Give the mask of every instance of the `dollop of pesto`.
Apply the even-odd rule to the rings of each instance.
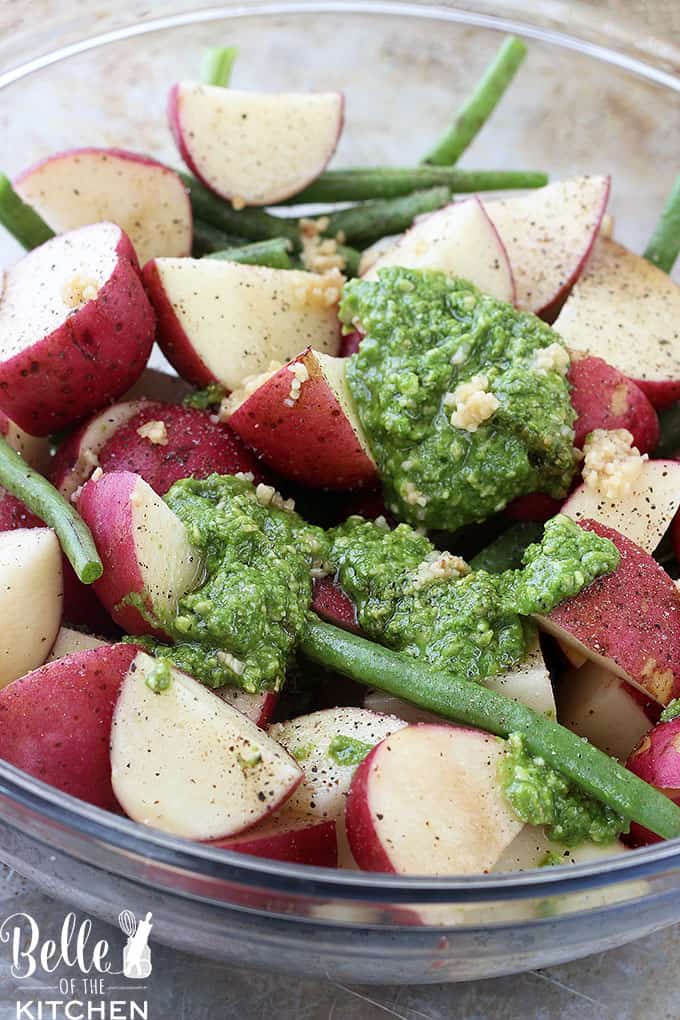
[[[228,392],[218,383],[210,383],[207,387],[193,391],[185,396],[182,402],[184,406],[200,410],[207,410],[220,404]]]
[[[532,757],[526,750],[522,736],[516,733],[509,736],[506,752],[499,765],[500,777],[504,792],[517,816],[528,824],[546,826],[546,832],[550,839],[572,846],[588,841],[601,844],[612,842],[623,832],[628,831],[629,822],[606,805],[593,798],[552,768],[541,757]]]
[[[357,765],[361,763],[373,749],[373,745],[349,736],[340,734],[335,736],[328,745],[327,753],[329,757],[339,765]]]
[[[670,701],[660,714],[659,721],[664,722],[671,721],[679,716],[680,716],[680,698],[677,698]]]
[[[347,381],[385,488],[387,506],[403,521],[453,531],[466,524],[484,520],[518,496],[538,491],[560,498],[567,492],[576,467],[573,424],[575,418],[568,381],[561,371],[548,367],[536,353],[564,342],[540,319],[484,294],[469,282],[437,272],[390,267],[381,270],[376,281],[352,280],[345,286],[339,312],[346,326],[359,326],[365,335],[358,352],[347,361]],[[473,431],[453,424],[456,388],[481,377],[498,408]]]
[[[273,507],[249,481],[237,477],[213,475],[204,480],[186,479],[176,482],[164,498],[186,527],[191,543],[203,554],[206,575],[200,587],[179,600],[175,616],[158,622],[174,641],[172,647],[145,640],[144,644],[208,686],[237,685],[252,693],[264,690],[279,690],[284,683],[286,668],[302,633],[312,594],[311,568],[326,557],[327,543],[323,530],[307,524],[296,512]]]
[[[335,568],[337,580],[356,606],[358,622],[367,636],[394,649],[440,667],[460,678],[477,681],[511,669],[525,658],[532,631],[527,616],[548,611],[565,599],[574,596],[598,576],[617,568],[620,556],[613,543],[580,527],[562,514],[546,523],[541,542],[528,546],[522,557],[523,567],[494,574],[481,570],[424,583],[423,566],[438,556],[431,542],[404,522],[392,529],[356,516],[329,532],[331,562]]]

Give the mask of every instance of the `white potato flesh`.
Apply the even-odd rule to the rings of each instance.
[[[200,555],[190,543],[185,526],[166,504],[143,479],[139,478],[130,495],[132,518],[132,536],[135,548],[134,552],[140,571],[144,591],[149,595],[153,611],[163,618],[165,614],[174,612],[178,598],[194,588],[200,579],[203,567]]]
[[[542,826],[525,825],[522,830],[508,846],[492,868],[493,872],[502,873],[529,870],[544,866],[548,854],[553,855],[563,864],[583,864],[621,855],[627,850],[619,840],[603,845],[587,842],[575,847],[569,847],[549,839]]]
[[[59,631],[46,661],[51,662],[81,651],[93,649],[109,643],[92,635],[66,627],[61,627]]]
[[[191,162],[204,182],[222,196],[247,205],[271,205],[294,195],[321,173],[334,151],[342,129],[343,115],[343,99],[340,93],[288,93],[270,94],[240,91],[190,82],[181,82],[174,93],[176,127]]]
[[[4,361],[33,345],[55,330],[79,307],[95,297],[112,275],[118,262],[117,247],[121,238],[120,228],[111,223],[100,223],[73,234],[57,237],[26,255],[5,273],[5,284],[0,303],[0,358]]]
[[[654,552],[673,520],[680,505],[680,462],[665,460],[651,460],[644,463],[641,473],[629,493],[614,501],[607,500],[598,491],[583,483],[573,492],[560,511],[576,521],[592,519],[623,534],[649,553]]]
[[[369,770],[365,786],[366,807],[371,817],[373,834],[397,873],[443,875],[482,873],[491,869],[505,849],[521,830],[524,825],[514,814],[502,791],[497,770],[505,748],[503,741],[479,731],[444,725],[425,724],[405,728],[388,737],[362,767]],[[354,787],[349,798],[356,796]]]
[[[308,345],[326,354],[337,354],[340,340],[337,306],[341,287],[335,279],[295,270],[281,270],[208,259],[158,259],[156,265],[164,291],[186,336],[199,357],[213,375],[229,390],[237,389],[246,377],[268,371],[272,362],[285,363],[293,359]]]
[[[350,425],[359,445],[368,458],[373,462],[373,458],[368,441],[355,407],[354,402],[349,390],[346,373],[347,359],[333,356],[317,351],[311,351],[307,357],[318,364],[318,369],[336,398],[343,413]],[[308,368],[310,376],[316,374],[314,367],[312,363]]]
[[[2,624],[0,639],[0,688],[42,664],[49,654],[60,626],[63,599],[61,550],[55,534],[49,528],[39,529],[24,529],[0,533],[0,617]]]
[[[625,762],[636,745],[653,724],[652,718],[648,715],[635,690],[625,681],[598,663],[588,662],[579,668],[565,672],[560,679],[558,691],[558,718],[561,723],[611,756]]]
[[[189,255],[191,249],[192,227],[191,207],[182,181],[174,171],[142,156],[105,149],[83,149],[60,153],[27,170],[15,183],[15,189],[25,202],[33,207],[56,233],[103,221],[114,222],[129,236],[141,265],[153,257]]]
[[[287,803],[289,809],[299,814],[324,819],[339,819],[343,815],[346,798],[357,764],[342,765],[331,756],[328,749],[336,737],[348,737],[372,747],[388,735],[405,726],[401,719],[353,707],[342,707],[318,711],[289,721],[272,725],[269,729],[270,736],[284,746],[299,762],[306,777]]]
[[[109,439],[146,405],[143,400],[129,400],[115,404],[94,416],[83,432],[78,443],[77,457],[71,468],[59,482],[59,490],[66,499],[70,499],[80,487],[86,483],[98,466],[98,456]]]
[[[549,305],[564,291],[577,275],[589,254],[605,211],[609,190],[609,178],[601,176],[582,176],[556,182],[522,195],[484,202],[484,207],[500,235],[514,273],[517,307],[532,311],[539,311]]]
[[[668,275],[645,259],[634,254],[612,240],[600,237],[582,275],[554,323],[554,328],[568,344],[602,358],[632,379],[659,382],[680,380],[680,288]]]
[[[472,198],[448,206],[422,218],[380,257],[373,263],[365,275],[365,279],[375,279],[379,270],[387,266],[400,266],[409,268],[438,270],[470,281],[484,292],[505,302],[512,303],[515,291],[513,274],[506,250],[497,231],[478,198]]]
[[[156,694],[144,680],[157,664],[150,656],[140,652],[123,682],[114,714],[111,737],[112,787],[123,810],[134,820],[186,838],[201,840],[229,837],[251,826],[279,807],[300,780],[301,770],[288,754],[250,720],[192,678],[173,669],[169,688]]]
[[[51,444],[49,437],[45,436],[36,437],[26,432],[11,420],[7,419],[7,430],[4,435],[5,440],[15,450],[20,453],[22,457],[30,466],[44,474],[48,469],[51,457],[50,448]]]

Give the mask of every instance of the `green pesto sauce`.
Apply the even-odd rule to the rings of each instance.
[[[310,571],[314,563],[325,557],[326,539],[323,530],[306,524],[297,513],[260,504],[253,484],[237,477],[212,475],[205,480],[185,479],[175,483],[164,498],[186,527],[191,543],[203,554],[206,577],[198,589],[180,599],[174,617],[158,621],[174,642],[173,646],[157,645],[146,639],[145,644],[209,687],[236,685],[251,693],[282,688],[286,668],[300,638],[311,599],[312,583]]]
[[[507,742],[507,750],[500,764],[500,776],[504,791],[516,815],[527,824],[546,826],[546,832],[550,839],[572,846],[588,841],[603,844],[614,841],[621,832],[628,831],[628,822],[606,805],[589,796],[583,790],[546,764],[542,758],[528,755],[521,734],[511,734]]]
[[[337,735],[330,741],[327,751],[327,756],[340,765],[357,765],[361,763],[372,750],[374,745],[364,742],[350,736],[342,735]]]
[[[545,612],[577,593],[598,576],[617,568],[620,556],[613,543],[583,529],[564,516],[557,516],[546,524],[541,542],[530,546],[524,553],[522,568],[495,574],[479,571],[447,580],[422,581],[423,562],[437,556],[429,540],[404,523],[391,530],[356,516],[329,532],[331,545],[329,555],[341,586],[355,604],[359,623],[366,634],[377,641],[468,680],[480,680],[511,669],[525,658],[530,632],[525,616]]]
[[[172,682],[171,663],[165,658],[156,658],[152,667],[145,676],[145,682],[148,687],[156,693],[162,693],[170,688]]]
[[[677,698],[670,701],[668,705],[664,708],[659,717],[660,721],[665,722],[671,721],[680,715],[680,698]]]
[[[226,395],[226,390],[218,383],[210,383],[206,388],[193,391],[185,396],[182,402],[184,406],[201,410],[206,410],[219,404]]]
[[[563,343],[556,333],[536,317],[483,294],[469,282],[437,272],[390,267],[380,271],[377,281],[352,280],[345,286],[339,313],[346,326],[359,326],[365,335],[358,352],[347,361],[347,381],[383,481],[387,505],[401,520],[452,531],[468,523],[483,521],[518,496],[539,491],[558,497],[566,495],[575,470],[573,412],[568,381],[558,370],[539,371],[533,363],[536,350]],[[482,373],[487,379],[487,389],[501,402],[498,410],[474,432],[451,425],[452,410],[445,399],[457,386]]]
[[[296,761],[301,762],[307,760],[314,750],[315,745],[308,743],[299,746],[289,751],[289,752]]]

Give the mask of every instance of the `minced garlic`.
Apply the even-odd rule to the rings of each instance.
[[[168,436],[165,422],[161,420],[150,420],[137,429],[137,434],[140,438],[147,439],[154,445],[160,445],[164,446],[168,444]]]
[[[279,492],[272,486],[260,482],[256,487],[255,492],[256,499],[262,506],[266,507],[270,506],[274,508],[292,512],[295,510],[295,501],[292,499],[284,499]]]
[[[293,406],[299,398],[303,383],[309,380],[310,376],[307,368],[304,362],[296,361],[288,366],[288,370],[293,376],[288,397],[283,402],[288,406]]]
[[[218,413],[210,418],[214,423],[226,422],[242,403],[279,370],[283,367],[283,363],[272,360],[269,364],[268,369],[264,372],[253,374],[245,377],[239,387],[235,389],[221,401]]]
[[[76,309],[82,306],[96,297],[99,291],[99,284],[93,279],[80,274],[76,274],[64,283],[62,290],[62,300],[69,308]]]
[[[638,449],[633,444],[633,436],[628,430],[622,429],[610,430],[596,429],[587,437],[584,447],[583,479],[588,487],[595,490],[606,499],[614,501],[623,498],[631,493],[642,471],[644,463],[648,458],[647,454],[641,455]]]
[[[406,481],[402,487],[402,497],[408,504],[423,507],[427,506],[428,497],[417,489],[414,483],[410,481]]]
[[[536,371],[545,373],[549,371],[555,371],[562,375],[566,375],[570,365],[570,357],[568,351],[562,344],[555,342],[544,348],[539,348],[535,350],[533,358],[533,366]]]
[[[340,239],[325,238],[321,235],[328,227],[330,219],[326,216],[318,219],[307,219],[303,218],[300,222],[301,258],[303,265],[308,271],[321,274],[334,270],[342,272],[346,264],[344,256],[336,249]]]
[[[471,569],[464,559],[447,551],[443,552],[433,551],[420,565],[415,573],[414,584],[414,589],[418,590],[431,584],[462,577],[470,573]]]
[[[488,383],[487,377],[483,375],[476,375],[467,382],[459,384],[452,393],[447,393],[444,397],[444,407],[449,408],[454,408],[450,421],[452,426],[472,433],[477,431],[478,427],[487,420],[491,418],[501,404],[494,394],[487,391]]]

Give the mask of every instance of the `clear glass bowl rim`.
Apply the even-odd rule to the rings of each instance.
[[[527,872],[476,876],[406,876],[326,869],[258,858],[187,841],[141,825],[78,800],[0,760],[0,795],[28,813],[48,820],[79,835],[120,851],[122,856],[133,855],[181,872],[288,894],[385,903],[464,903],[532,899],[574,893],[658,875],[680,867],[680,838],[634,850],[624,855],[591,863],[539,869]],[[359,0],[286,0],[192,10],[132,24],[80,40],[39,56],[0,73],[0,89],[77,54],[146,33],[203,22],[263,16],[338,13],[438,20],[515,33],[582,54],[642,77],[653,83],[680,93],[680,76],[649,64],[628,53],[556,30],[509,17],[436,5],[379,0],[370,3]],[[212,900],[228,908],[228,901]]]

